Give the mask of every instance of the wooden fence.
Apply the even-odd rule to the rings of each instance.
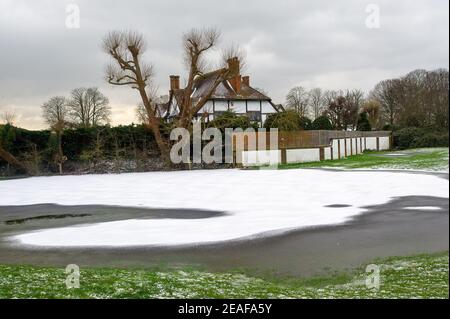
[[[233,144],[234,162],[239,164],[240,154],[236,159],[236,152],[248,151],[277,150],[281,150],[281,163],[286,163],[286,150],[319,149],[320,160],[326,159],[325,151],[330,151],[330,159],[334,159],[346,156],[360,153],[366,149],[366,138],[374,138],[375,144],[371,149],[380,150],[379,139],[389,137],[389,148],[392,148],[392,135],[390,131],[343,131],[321,130],[308,130],[306,131],[297,131],[281,132],[271,135],[270,132],[257,132],[252,134],[251,132],[239,132],[233,133]],[[337,152],[337,156],[333,156],[333,141],[337,142],[334,147],[339,149]],[[350,144],[347,151],[347,143],[348,139]]]

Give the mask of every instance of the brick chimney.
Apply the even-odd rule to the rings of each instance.
[[[170,91],[177,90],[180,88],[179,80],[181,78],[177,75],[170,75]]]
[[[246,86],[250,86],[250,81],[249,76],[243,76],[242,79],[242,83],[246,85]]]
[[[241,84],[240,65],[239,60],[237,57],[233,57],[227,60],[228,66],[228,68],[230,72],[231,77],[229,81],[235,92],[239,93],[241,89]]]

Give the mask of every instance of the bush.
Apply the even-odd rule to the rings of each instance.
[[[357,124],[357,130],[360,131],[371,131],[372,128],[368,118],[368,116],[366,112],[363,112],[359,114]]]
[[[393,136],[394,138],[394,146],[401,149],[423,147],[449,147],[449,132],[438,132],[430,131],[423,129],[415,127],[409,127],[396,131]]]
[[[244,129],[251,128],[258,129],[258,124],[250,121],[249,117],[245,116],[238,116],[235,112],[231,111],[225,111],[213,120],[207,123],[207,127],[212,127],[220,129],[223,133],[225,130],[225,128],[233,128],[231,129],[240,128]]]
[[[264,124],[265,129],[273,128],[277,128],[281,131],[288,131],[307,130],[311,129],[312,124],[310,118],[300,116],[298,113],[292,110],[288,110],[283,112],[275,113],[268,116]]]
[[[316,130],[332,130],[334,129],[332,124],[330,120],[325,116],[323,115],[318,117],[312,122],[311,129]]]
[[[410,128],[406,128],[396,131],[393,136],[394,142],[394,146],[395,146],[401,149],[411,148],[415,140],[416,140],[421,137],[424,133],[422,129],[414,127],[408,127]]]
[[[299,123],[300,129],[305,130],[310,130],[312,126],[312,121],[308,118],[304,116],[299,118]]]
[[[412,147],[448,147],[449,145],[449,141],[448,139],[449,137],[448,133],[426,133],[426,134],[414,140]]]

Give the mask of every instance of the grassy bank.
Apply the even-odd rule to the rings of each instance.
[[[328,160],[317,162],[281,165],[279,168],[314,168],[318,167],[325,168],[364,169],[364,168],[377,169],[405,169],[416,170],[439,171],[448,171],[449,165],[449,148],[424,148],[422,149],[414,149],[399,151],[395,151],[375,152],[371,151],[337,160]]]
[[[67,289],[65,285],[65,269],[0,265],[0,298],[448,298],[448,275],[448,252],[431,255],[422,255],[407,257],[395,257],[372,262],[380,267],[381,283],[379,291],[368,289],[365,284],[367,274],[364,266],[350,274],[336,274],[330,277],[301,280],[293,278],[259,278],[237,273],[211,273],[195,270],[146,270],[100,269],[89,268],[81,269],[80,288]]]

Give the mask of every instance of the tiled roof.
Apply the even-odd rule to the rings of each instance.
[[[225,80],[220,83],[215,90],[211,96],[211,99],[229,99],[231,100],[236,99],[259,100],[271,100],[270,98],[248,85],[241,83],[241,88],[239,92],[236,92],[231,85],[229,81]],[[194,87],[195,90],[192,97],[200,99],[210,89],[217,77],[218,71],[214,71],[199,77],[195,80]]]

